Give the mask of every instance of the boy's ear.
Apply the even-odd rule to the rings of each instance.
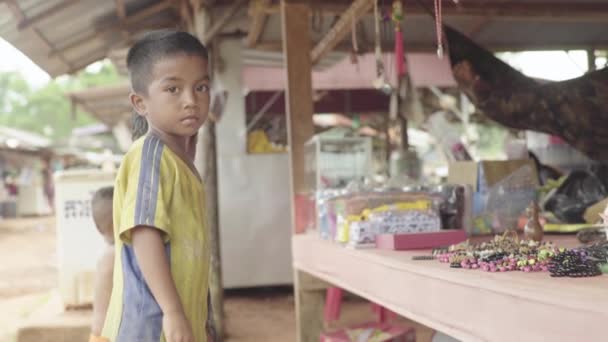
[[[134,92],[132,92],[129,96],[130,101],[134,109],[138,114],[142,116],[146,116],[147,112],[146,105],[143,97],[140,95]]]

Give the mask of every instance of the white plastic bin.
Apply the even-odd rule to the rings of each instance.
[[[114,185],[115,173],[97,170],[74,170],[62,171],[55,173],[55,196],[57,235],[57,247],[60,293],[65,307],[81,306],[91,304],[93,300],[94,286],[94,276],[97,261],[105,247],[105,242],[97,230],[92,218],[91,201],[93,194],[100,188]]]

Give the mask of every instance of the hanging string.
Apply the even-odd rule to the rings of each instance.
[[[353,20],[351,21],[352,27],[351,31],[352,35],[351,36],[353,49],[355,53],[358,53],[359,49],[358,50],[357,34],[356,25],[356,21],[353,17]]]
[[[444,54],[443,41],[442,6],[441,0],[434,0],[435,12],[435,20],[437,39],[437,54],[439,58],[443,58]]]
[[[403,8],[400,0],[394,0],[392,8],[392,13],[391,18],[393,22],[395,34],[394,40],[395,46],[394,50],[395,56],[395,66],[397,74],[397,78],[402,77],[405,73],[405,57],[403,45],[403,34],[401,30],[401,23],[403,19]]]
[[[380,23],[380,18],[378,8],[378,0],[374,0],[374,13],[375,43],[375,47],[376,69],[376,76],[379,77],[383,73],[384,69],[383,64],[382,66],[381,46]]]

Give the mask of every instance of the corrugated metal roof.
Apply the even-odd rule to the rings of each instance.
[[[118,85],[97,87],[70,93],[66,95],[85,111],[89,113],[102,122],[112,127],[121,121],[130,117],[132,110],[128,95],[130,91],[130,86],[126,83]]]
[[[140,11],[165,2],[153,0],[124,0],[127,16],[123,22],[118,17],[115,1],[83,0],[78,1],[60,0],[8,0],[0,2],[0,36],[16,47],[52,76],[75,72],[96,61],[105,58],[110,49],[117,46],[125,46],[129,37],[143,29],[158,27],[175,27],[179,22],[179,16],[175,13],[172,2],[147,16],[141,16],[129,22],[131,16]],[[32,23],[26,27],[21,27],[28,22]]]

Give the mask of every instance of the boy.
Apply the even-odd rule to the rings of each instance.
[[[209,78],[207,50],[197,39],[188,33],[169,30],[148,33],[129,50],[127,63],[132,89],[130,99],[134,109],[148,124],[148,133],[133,144],[125,156],[118,172],[114,190],[115,266],[111,299],[102,335],[112,342],[207,342],[205,327],[209,309],[207,299],[208,286],[209,254],[203,185],[193,164],[197,132],[207,118],[209,106]]]
[[[114,233],[112,217],[113,186],[103,187],[94,193],[91,203],[93,220],[97,229],[107,243],[107,245],[97,264],[97,270],[95,278],[95,288],[93,308],[93,317],[92,330],[90,342],[97,342],[108,341],[100,337],[110,299],[112,284],[114,257]]]

